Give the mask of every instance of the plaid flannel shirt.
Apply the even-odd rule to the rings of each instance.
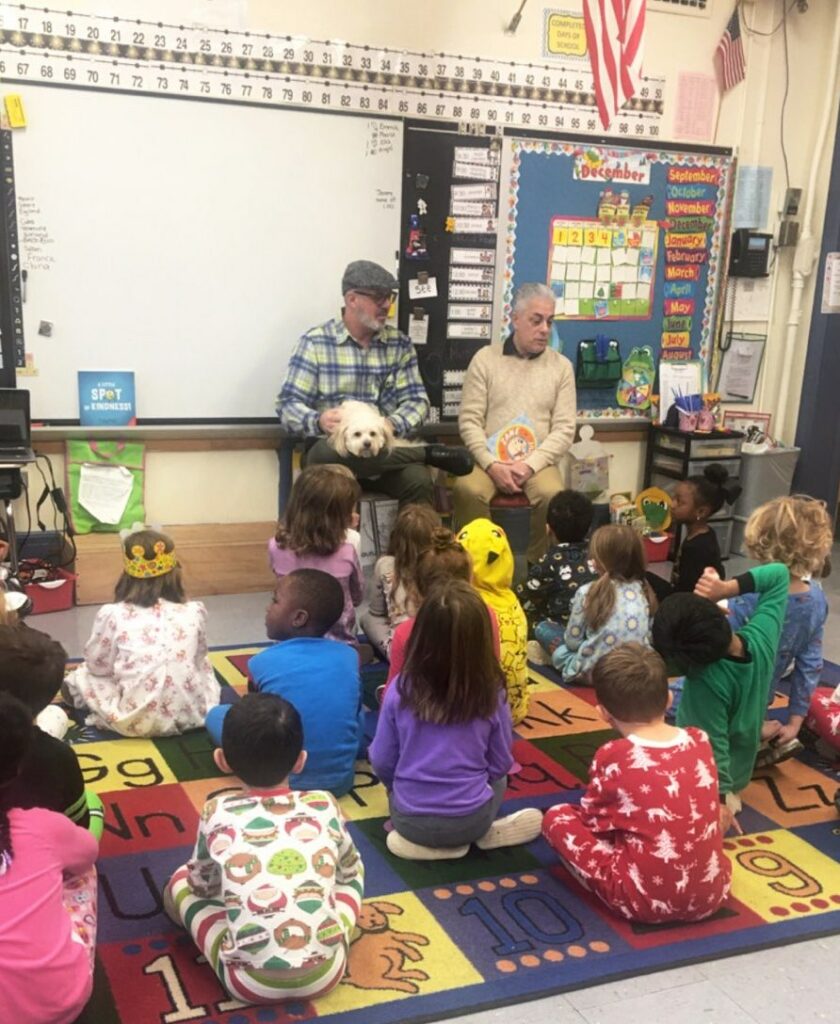
[[[341,317],[312,328],[300,339],[290,360],[287,374],[278,396],[277,412],[283,427],[293,435],[311,436],[322,434],[318,421],[321,412],[339,405],[344,400],[359,400],[375,405],[393,424],[397,437],[412,434],[425,420],[429,411],[429,402],[421,379],[413,343],[395,327],[386,324],[374,337],[368,350],[354,343]]]

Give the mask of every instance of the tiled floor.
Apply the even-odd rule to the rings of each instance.
[[[584,989],[573,993],[478,1013],[456,1019],[464,1024],[684,1024],[802,1024],[822,1021],[840,1024],[840,934],[827,938],[688,966]],[[214,646],[254,643],[264,638],[264,613],[268,598],[267,593],[207,598],[209,643]],[[80,656],[96,611],[92,606],[57,614],[38,617],[30,622],[62,642],[71,658]],[[840,620],[840,544],[832,558],[838,573],[824,582],[834,624]],[[826,659],[840,663],[840,629],[827,629],[823,648]],[[735,557],[726,564],[729,576],[750,567],[751,562]]]

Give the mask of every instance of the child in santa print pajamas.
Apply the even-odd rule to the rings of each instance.
[[[732,868],[723,851],[717,774],[710,742],[701,729],[669,727],[663,719],[670,700],[664,661],[653,651],[638,644],[625,644],[602,658],[591,672],[601,714],[622,736],[605,744],[596,753],[590,769],[590,781],[579,806],[559,804],[544,815],[543,834],[573,875],[613,911],[629,920],[647,923],[700,920],[714,914],[729,896]]]

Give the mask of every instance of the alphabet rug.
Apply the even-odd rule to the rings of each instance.
[[[205,731],[155,740],[124,739],[77,725],[67,735],[79,758],[87,785],[100,795],[107,811],[99,863],[99,922],[95,993],[80,1021],[86,1024],[279,1024],[313,1018],[350,1024],[400,1024],[444,1018],[694,962],[837,932],[840,927],[840,824],[834,802],[840,764],[821,761],[813,752],[757,773],[744,796],[743,836],[727,838],[726,851],[733,864],[733,893],[726,905],[707,922],[663,927],[635,926],[617,918],[571,879],[542,838],[524,847],[482,852],[473,847],[464,860],[412,863],[394,858],[386,849],[387,797],[366,762],[358,762],[355,788],[340,802],[366,866],[366,901],[344,981],[324,999],[264,1007],[243,1006],[226,994],[190,939],[163,914],[161,892],[171,873],[191,856],[200,809],[209,796],[241,787],[237,779],[217,772]],[[510,779],[503,814],[524,807],[578,801],[594,751],[612,735],[599,717],[589,689],[561,687],[550,669],[532,668],[530,714],[516,729],[515,755],[522,769]],[[213,651],[211,657],[221,681],[244,693],[248,658],[263,645]],[[382,677],[382,665],[365,668],[367,694]],[[840,668],[826,664],[824,681],[835,686]]]

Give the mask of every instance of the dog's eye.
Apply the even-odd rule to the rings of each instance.
[[[362,436],[362,432],[360,431],[355,431],[353,434],[354,437],[358,437],[357,438]]]

